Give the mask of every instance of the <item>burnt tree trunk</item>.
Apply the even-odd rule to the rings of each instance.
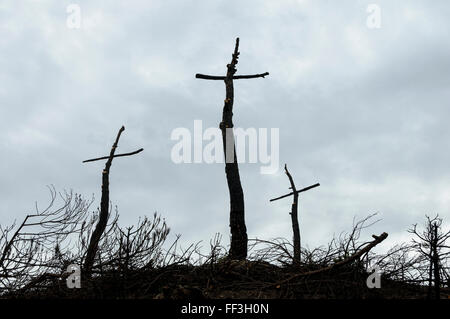
[[[83,268],[87,275],[89,275],[91,271],[98,248],[98,245],[102,235],[105,230],[109,216],[109,173],[112,162],[121,134],[126,129],[122,126],[111,149],[111,151],[102,174],[102,190],[100,210],[99,218],[96,227],[91,236],[90,242],[88,248]]]
[[[428,274],[429,272],[428,279],[428,289],[427,298],[430,299],[432,298],[432,294],[433,274],[433,264],[434,266],[433,259],[433,243],[434,241],[433,236],[434,238],[433,233],[431,224],[430,223],[429,228],[431,233],[430,236],[431,236],[429,244],[430,244],[429,249],[429,256],[428,254],[429,261],[429,265]]]
[[[292,222],[293,234],[294,258],[294,264],[300,264],[301,260],[301,241],[299,225],[298,218],[298,196],[299,196],[292,177],[287,168],[287,166],[285,163],[285,172],[288,177],[290,182],[293,195],[293,201],[291,211],[290,213]]]
[[[235,148],[233,129],[233,120],[232,122],[233,113],[234,93],[233,80],[238,79],[246,79],[263,78],[269,74],[268,72],[250,75],[235,75],[239,54],[239,38],[237,38],[231,63],[227,65],[227,71],[226,76],[217,76],[200,74],[196,74],[196,78],[210,80],[224,80],[226,88],[226,96],[223,109],[222,120],[220,127],[222,134],[223,145],[225,157],[225,169],[230,198],[230,219],[231,241],[229,256],[231,259],[244,260],[247,256],[247,242],[248,240],[245,222],[244,197],[240,179],[239,170]]]
[[[440,276],[439,258],[438,249],[438,225],[439,224],[435,223],[432,228],[433,234],[433,259],[434,279],[435,299],[440,299],[440,287],[441,283]]]
[[[240,179],[239,170],[235,149],[232,118],[233,114],[234,91],[233,82],[233,77],[236,72],[236,66],[239,54],[238,50],[239,44],[239,38],[237,38],[234,52],[231,63],[227,65],[227,74],[224,81],[226,88],[226,97],[223,109],[222,120],[220,127],[222,134],[225,159],[225,169],[230,198],[230,220],[231,242],[229,256],[231,259],[244,260],[247,256],[247,248],[248,240],[245,222],[244,197]]]
[[[298,265],[301,263],[301,241],[299,225],[298,218],[298,200],[299,194],[320,186],[319,183],[309,186],[299,190],[297,190],[294,182],[292,177],[287,168],[287,166],[285,163],[285,172],[289,179],[292,191],[291,193],[280,196],[276,198],[271,199],[270,202],[276,201],[293,195],[293,201],[290,214],[291,216],[293,232],[293,245],[294,249],[293,264]]]

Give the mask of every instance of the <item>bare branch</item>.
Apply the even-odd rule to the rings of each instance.
[[[266,72],[261,74],[245,75],[236,75],[232,77],[233,80],[242,79],[249,79],[260,78],[264,78],[269,75],[269,72]],[[196,76],[195,77],[199,79],[212,80],[225,80],[226,78],[226,76],[216,76],[201,74],[196,74]]]
[[[141,148],[140,149],[133,152],[118,154],[113,156],[113,158],[128,156],[134,155],[139,153],[143,151],[145,149]],[[108,159],[111,157],[109,156],[105,156],[103,157],[102,157],[86,160],[82,162],[84,163],[96,161]]]
[[[288,197],[292,195],[295,193],[299,194],[297,193],[305,192],[309,190],[320,186],[320,183],[318,183],[313,185],[312,185],[302,189],[295,192],[292,192],[288,194],[275,198],[270,200],[270,202],[282,199]]]
[[[321,269],[299,274],[294,275],[277,284],[282,284],[290,281],[297,278],[307,276],[314,275],[325,272],[329,271],[336,268],[341,267],[352,262],[356,260],[368,252],[374,247],[383,241],[388,237],[388,233],[383,233],[379,236],[375,236],[375,240],[371,242],[365,247],[346,259]]]

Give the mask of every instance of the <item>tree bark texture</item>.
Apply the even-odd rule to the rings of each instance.
[[[239,44],[239,38],[237,38],[234,52],[231,63],[227,65],[227,74],[225,78],[226,96],[223,109],[222,120],[220,127],[222,133],[224,152],[226,159],[225,169],[230,198],[230,220],[231,242],[229,256],[231,259],[244,260],[247,256],[247,249],[248,239],[245,221],[244,196],[241,184],[237,159],[235,149],[232,118],[233,114],[234,91],[233,82],[233,77],[236,72],[236,66],[239,54],[238,50]]]

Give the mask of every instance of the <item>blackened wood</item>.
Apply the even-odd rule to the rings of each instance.
[[[356,252],[348,258],[324,268],[294,275],[274,285],[280,285],[301,277],[316,275],[325,272],[341,267],[354,261],[358,259],[362,256],[367,253],[373,248],[385,240],[388,236],[388,234],[384,232],[379,236],[373,236],[375,241],[370,242],[363,248]]]
[[[232,78],[233,80],[242,79],[246,79],[263,78],[266,76],[270,75],[268,74],[270,73],[266,72],[261,74],[247,75],[241,75],[233,76]],[[200,74],[196,74],[196,78],[200,79],[213,80],[225,80],[226,78],[226,76],[215,76]]]
[[[432,246],[433,250],[433,258],[434,280],[434,285],[435,299],[440,299],[440,287],[441,283],[440,276],[440,270],[438,248],[438,224],[436,223],[432,226],[433,238]]]
[[[225,99],[220,127],[222,134],[223,145],[225,157],[225,169],[230,198],[230,221],[231,241],[229,255],[230,259],[244,260],[247,256],[247,250],[248,240],[245,222],[244,197],[240,179],[239,170],[235,148],[233,129],[233,120],[232,122],[233,113],[234,93],[233,80],[238,79],[244,79],[263,78],[269,74],[268,72],[252,75],[235,75],[239,54],[239,39],[237,37],[234,51],[232,55],[231,63],[227,65],[227,71],[226,76],[215,76],[200,74],[196,74],[196,78],[211,80],[224,80],[226,88],[226,99]]]
[[[229,152],[233,152],[233,161],[225,160],[225,169],[230,198],[230,225],[231,239],[229,255],[230,259],[244,260],[247,256],[247,251],[248,239],[245,221],[244,196],[241,184],[237,159],[235,150],[234,135],[235,134],[227,134],[227,129],[231,129],[232,133],[233,123],[232,119],[233,115],[234,92],[233,81],[233,77],[236,72],[236,66],[238,62],[238,58],[239,38],[237,38],[234,51],[232,58],[231,63],[227,65],[227,74],[225,79],[226,93],[226,98],[224,102],[222,117],[222,121],[220,127],[222,133],[224,152],[226,159]],[[232,140],[227,142],[227,138]]]
[[[89,277],[94,261],[97,251],[99,242],[104,231],[107,225],[109,214],[109,174],[116,148],[117,148],[120,137],[125,128],[126,127],[122,126],[119,131],[117,135],[116,139],[111,149],[111,151],[102,174],[102,194],[101,199],[100,212],[98,222],[95,229],[92,234],[87,251],[83,269]]]
[[[291,185],[291,189],[293,190],[293,201],[291,211],[291,216],[293,232],[294,259],[294,264],[301,264],[301,241],[299,225],[298,218],[298,199],[299,193],[297,192],[295,184],[291,175],[287,168],[287,166],[285,163],[285,172],[288,177],[289,181]]]
[[[143,151],[144,149],[142,148],[133,152],[118,154],[113,156],[113,158],[128,156],[134,155],[139,153]],[[103,157],[102,157],[86,160],[82,162],[84,163],[96,161],[102,160],[109,159],[110,156],[105,156]]]
[[[319,183],[312,185],[297,191],[295,192],[298,194],[309,190],[320,186],[320,183]],[[291,192],[291,193],[275,198],[270,200],[270,202],[282,199],[290,196],[294,194],[294,192]]]
[[[427,298],[430,299],[432,298],[432,294],[433,276],[433,268],[434,264],[433,259],[433,252],[434,234],[432,224],[429,222],[428,226],[431,233],[430,235],[429,256],[429,263],[428,276],[429,274],[428,281],[428,287]]]

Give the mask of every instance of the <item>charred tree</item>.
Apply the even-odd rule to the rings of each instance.
[[[293,193],[293,201],[291,211],[290,213],[292,222],[293,233],[294,255],[294,263],[301,263],[301,240],[299,227],[298,216],[298,194],[292,177],[287,168],[287,166],[285,163],[285,172],[289,179]]]
[[[126,127],[122,126],[119,131],[109,154],[111,155],[84,161],[84,163],[89,162],[107,159],[104,170],[102,172],[102,188],[101,186],[102,193],[101,198],[100,211],[97,224],[91,236],[83,267],[84,272],[88,275],[90,275],[98,248],[99,243],[107,225],[109,216],[109,175],[112,162],[114,157],[130,156],[139,153],[144,150],[142,148],[134,152],[115,155],[115,152],[118,146],[119,139]]]
[[[408,231],[418,238],[418,240],[413,238],[413,247],[425,260],[427,268],[428,293],[427,298],[432,299],[440,299],[440,295],[442,282],[442,278],[448,278],[447,268],[441,266],[446,264],[450,253],[448,250],[450,247],[447,243],[450,237],[450,231],[444,232],[442,230],[442,219],[438,216],[431,218],[426,216],[427,220],[423,231],[419,232],[417,228],[417,224],[413,225],[413,228]]]
[[[244,79],[263,78],[270,73],[250,75],[241,75],[235,76],[239,54],[239,39],[237,37],[231,63],[227,65],[227,71],[226,76],[216,76],[197,74],[195,78],[211,80],[224,80],[226,89],[226,97],[224,101],[222,116],[222,121],[219,126],[221,130],[225,157],[225,169],[230,198],[230,220],[231,242],[229,254],[230,259],[245,260],[247,256],[247,248],[248,240],[245,220],[244,197],[243,191],[240,179],[239,170],[235,148],[235,144],[233,130],[233,115],[234,93],[233,80],[238,79]]]
[[[301,239],[298,218],[298,199],[299,193],[304,192],[313,188],[320,186],[318,183],[300,190],[297,190],[295,184],[291,175],[287,168],[287,166],[285,163],[285,172],[289,180],[291,186],[292,192],[288,194],[269,200],[271,201],[275,201],[289,196],[293,196],[293,201],[290,214],[292,223],[293,233],[293,239],[294,255],[293,260],[294,264],[301,264]]]
[[[439,240],[438,231],[438,227],[439,227],[437,222],[436,221],[433,225],[432,229],[433,233],[433,242],[432,246],[433,252],[433,260],[432,260],[434,271],[434,287],[435,299],[440,299],[440,288],[441,284],[440,275],[440,257],[438,251]]]

